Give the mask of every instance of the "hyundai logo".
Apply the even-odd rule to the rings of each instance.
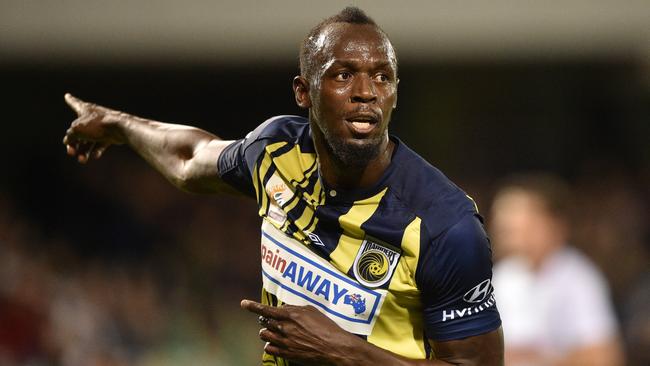
[[[491,280],[487,279],[471,289],[464,295],[463,300],[469,303],[479,303],[484,301],[492,291]]]

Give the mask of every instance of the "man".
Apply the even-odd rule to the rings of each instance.
[[[195,128],[154,122],[83,102],[67,94],[66,99],[79,115],[64,138],[69,154],[84,162],[99,156],[112,144],[128,144],[179,188],[194,192],[221,192],[233,189],[256,198],[263,221],[261,250],[263,283],[262,304],[247,300],[242,301],[243,308],[260,315],[260,338],[265,341],[264,365],[332,364],[341,365],[495,365],[502,364],[502,336],[491,285],[491,251],[473,201],[438,171],[394,137],[388,135],[388,125],[397,101],[397,60],[392,44],[376,23],[357,8],[349,8],[317,25],[304,40],[300,55],[301,74],[292,80],[297,105],[309,111],[309,119],[295,116],[272,117],[240,141],[225,141]]]
[[[506,256],[495,267],[494,284],[503,316],[504,329],[508,337],[506,344],[506,360],[509,365],[602,365],[613,366],[623,364],[621,348],[617,335],[615,316],[611,307],[607,284],[599,270],[583,255],[573,247],[568,246],[570,194],[565,184],[554,176],[542,174],[529,174],[512,177],[498,191],[493,204],[492,236],[495,244]]]

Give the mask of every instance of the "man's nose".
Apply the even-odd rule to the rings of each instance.
[[[356,103],[374,103],[377,98],[375,86],[373,84],[371,78],[367,75],[361,75],[357,77],[354,83],[352,92],[351,97],[351,102]]]

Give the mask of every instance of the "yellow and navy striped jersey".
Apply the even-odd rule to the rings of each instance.
[[[222,179],[243,192],[256,198],[263,224],[261,235],[262,302],[268,304],[313,305],[345,329],[380,347],[410,358],[421,359],[433,357],[427,340],[441,341],[465,338],[494,330],[501,324],[491,287],[492,266],[490,245],[474,202],[446,177],[395,137],[391,136],[395,147],[390,165],[376,184],[369,188],[350,190],[333,190],[319,176],[318,163],[308,120],[297,116],[278,116],[268,120],[244,138],[228,146],[220,156],[218,168]],[[264,354],[264,365],[285,365],[289,362]]]

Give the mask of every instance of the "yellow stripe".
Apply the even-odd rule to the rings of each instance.
[[[276,167],[278,172],[284,177],[287,182],[293,181],[294,182],[302,182],[299,186],[304,189],[308,184],[310,176],[317,171],[316,157],[316,153],[303,153],[300,149],[300,145],[295,145],[292,149],[279,156],[273,158],[273,162]],[[285,146],[287,143],[276,143],[266,147],[267,152],[270,154]],[[315,199],[308,196],[307,198],[318,202],[318,195],[315,195]],[[317,181],[317,184],[320,188],[320,184]]]
[[[402,252],[401,259],[390,286],[390,291],[407,292],[418,291],[415,279],[415,271],[417,267],[420,249],[420,239],[421,219],[417,216],[405,229],[401,244]],[[415,293],[414,296],[419,298],[419,293]],[[398,281],[394,281],[397,277]]]
[[[322,187],[320,179],[315,182],[314,187],[312,192],[310,193],[304,190],[308,184],[304,184],[304,187],[300,187],[303,189],[303,199],[307,201],[311,205],[315,207],[323,203],[322,202],[321,197],[325,197],[322,193]],[[309,175],[305,181],[309,182],[311,175]]]
[[[309,177],[316,172],[318,168],[318,164],[313,164],[312,162],[312,166],[310,166],[309,170],[305,171],[303,177],[304,181],[299,185],[303,188],[304,188],[308,185],[309,181]],[[306,155],[313,155],[311,154],[303,154]],[[314,157],[314,162],[315,160],[315,155]]]
[[[288,142],[276,142],[278,143],[267,144],[269,145],[265,146],[265,150],[270,154],[271,154],[283,147],[289,144]]]
[[[260,197],[260,201],[258,203],[259,209],[258,214],[263,217],[268,209],[269,202],[267,194],[262,183],[262,178],[260,178],[260,174],[261,164],[259,164],[254,171],[253,183],[258,197]],[[267,167],[265,170],[269,168]]]
[[[309,227],[305,228],[305,231],[312,232],[314,231],[318,223],[318,217],[315,217],[312,223]]]
[[[301,216],[301,217],[294,221],[296,225],[300,230],[304,230],[310,222],[312,217],[315,215],[315,211],[314,211],[313,207],[308,205],[304,210],[302,215]]]
[[[275,361],[275,357],[271,355],[264,352],[262,357],[262,361],[264,366],[271,365],[277,365]]]
[[[406,227],[401,243],[402,255],[391,280],[389,291],[381,309],[375,325],[367,340],[381,348],[389,349],[408,358],[423,359],[427,356],[424,348],[422,310],[419,291],[416,286],[414,277],[420,248],[420,228],[421,220],[417,218]]]
[[[272,303],[270,298],[270,294],[263,288],[262,287],[261,299],[261,303],[265,305],[272,306]],[[262,356],[262,361],[263,365],[276,365],[276,363],[274,357],[264,352]]]
[[[376,210],[381,199],[387,191],[387,188],[376,195],[367,199],[354,202],[349,212],[339,217],[339,224],[343,231],[336,248],[330,255],[331,261],[337,268],[343,272],[347,272],[352,265],[357,252],[365,236],[365,232],[361,229],[361,225],[370,218]]]
[[[288,213],[295,208],[298,203],[302,201],[300,197],[295,197],[295,196],[290,200],[289,204],[281,208],[284,212]],[[285,232],[287,228],[290,224],[292,220],[286,220],[280,229],[281,231]],[[294,195],[296,194],[294,190]]]
[[[311,153],[302,153],[296,144],[292,149],[279,156],[273,158],[273,161],[280,172],[288,181],[292,179],[296,181],[301,181],[305,174],[305,170],[314,165],[316,155]],[[266,146],[266,150],[271,153],[286,145],[286,143],[277,143]]]
[[[261,185],[259,181],[259,165],[257,165],[254,167],[253,174],[253,178],[252,180],[254,187],[256,195],[256,199],[260,194],[260,192],[259,190]]]
[[[262,364],[265,366],[275,365],[280,366],[281,364],[280,362],[276,363],[276,357],[270,355],[265,352],[263,352],[262,359]],[[272,306],[273,306],[273,302],[271,298],[272,294],[268,293],[264,288],[262,288],[261,299],[261,303],[265,305]]]
[[[286,212],[288,212],[295,208],[296,205],[301,201],[301,197],[296,197],[292,199],[292,200],[289,204],[281,208]],[[295,192],[294,193],[295,195]]]
[[[312,201],[317,205],[323,204],[322,203],[322,199],[324,196],[322,193],[323,190],[321,181],[320,179],[315,183],[314,188],[314,190],[312,196]]]
[[[271,154],[278,149],[287,144],[287,142],[277,142],[277,143],[266,146],[266,153],[258,165],[259,165],[255,170],[256,176],[253,177],[253,184],[255,187],[255,191],[259,194],[261,188],[262,192],[262,202],[257,202],[260,207],[259,212],[259,216],[264,216],[269,208],[269,199],[268,194],[266,191],[266,182],[264,182],[264,178],[273,164],[273,159],[271,158]]]
[[[259,190],[261,188],[262,192],[261,196],[262,202],[258,202],[260,207],[259,212],[260,216],[264,216],[268,209],[269,203],[268,194],[266,191],[265,183],[263,180],[273,163],[270,154],[265,154],[257,170],[257,175],[256,180],[260,186],[255,189]],[[272,145],[278,145],[277,143]]]
[[[261,303],[265,305],[271,305],[271,303],[269,299],[267,291],[263,288],[262,287],[261,294]]]

